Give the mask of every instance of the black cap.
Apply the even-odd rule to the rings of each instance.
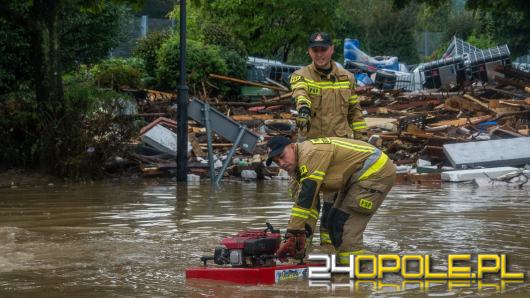
[[[324,32],[316,32],[311,35],[309,41],[309,48],[318,47],[322,47],[327,48],[331,46],[332,42],[331,38],[329,34]]]
[[[268,141],[267,146],[270,150],[266,164],[268,166],[270,166],[273,158],[281,154],[286,146],[292,143],[290,139],[286,137],[280,136],[275,136]]]

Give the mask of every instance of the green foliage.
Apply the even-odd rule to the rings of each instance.
[[[467,42],[479,48],[483,49],[495,47],[496,45],[491,36],[484,34],[480,34],[476,35],[476,32],[474,32],[468,37]]]
[[[112,157],[122,154],[126,151],[126,144],[137,131],[133,118],[126,117],[121,114],[125,103],[131,99],[126,95],[114,91],[97,88],[89,82],[78,82],[74,80],[65,85],[65,117],[58,127],[57,136],[59,140],[58,146],[62,155],[56,166],[55,172],[62,176],[77,180],[88,178],[96,178],[103,175],[103,164]],[[76,123],[79,125],[66,125],[69,123]]]
[[[486,46],[493,46],[501,44],[508,44],[512,55],[517,56],[527,54],[530,48],[530,22],[527,21],[530,17],[530,1],[522,0],[501,0],[497,1],[481,0],[465,0],[465,5],[466,11],[459,10],[453,2],[452,11],[447,20],[447,29],[443,30],[445,33],[444,41],[449,41],[452,36],[455,35],[465,40],[469,39],[476,43]],[[444,0],[438,0],[434,1],[424,0],[392,0],[397,7],[403,8],[414,2],[424,3],[431,9],[437,9],[448,5],[454,1]]]
[[[117,88],[121,86],[127,86],[131,88],[141,88],[141,80],[145,75],[144,65],[143,60],[136,58],[110,58],[96,65],[90,70],[99,87],[106,87]]]
[[[192,2],[192,6],[197,10],[201,20],[214,20],[227,28],[243,42],[249,54],[286,61],[290,58],[294,48],[307,47],[308,36],[315,31],[328,31],[332,28],[331,24],[335,17],[335,8],[340,1],[336,0],[324,2],[317,0],[300,1],[296,0],[277,0],[267,1],[253,0],[241,2],[240,0],[197,0]]]
[[[245,79],[246,75],[246,59],[241,56],[237,51],[233,50],[221,50],[220,54],[222,59],[224,60],[227,66],[227,75],[233,77]]]
[[[399,11],[393,10],[391,1],[383,0],[377,0],[368,2],[360,0],[343,0],[337,10],[337,22],[336,26],[337,30],[334,35],[359,39],[363,50],[373,56],[379,55],[392,56],[397,56],[401,61],[409,63],[417,63],[419,59],[416,49],[415,34],[415,23],[418,7],[413,5]],[[342,49],[336,47],[336,50],[341,51]]]
[[[133,15],[131,9],[127,6],[110,1],[106,1],[99,6],[97,10],[91,9],[85,9],[79,10],[79,4],[74,1],[65,1],[59,13],[59,37],[61,53],[61,62],[63,71],[71,71],[76,65],[83,64],[93,64],[108,56],[109,51],[125,39],[128,30],[133,20]]]
[[[0,56],[0,95],[18,89],[19,84],[27,84],[31,79],[31,70],[32,68],[28,58],[30,49],[29,44],[29,36],[23,29],[17,26],[0,19],[0,53],[2,53]]]
[[[0,97],[0,138],[2,141],[2,150],[0,150],[0,163],[6,167],[31,165],[37,160],[35,142],[38,136],[35,132],[38,121],[38,116],[36,111],[37,105],[33,93],[29,90],[17,90],[17,91],[5,94]]]
[[[123,152],[125,144],[137,130],[132,122],[118,113],[120,106],[128,97],[115,91],[96,88],[91,82],[78,81],[79,77],[70,76],[65,82],[64,111],[64,118],[57,120],[53,134],[57,141],[52,152],[59,155],[58,162],[48,171],[76,180],[89,177],[97,177],[103,174],[102,164],[110,158]],[[35,133],[42,114],[37,113],[37,102],[31,90],[25,90],[10,93],[0,97],[0,137],[3,141],[0,153],[0,164],[7,167],[18,166],[31,166],[39,162],[41,152],[45,149],[47,135],[39,135]]]
[[[496,44],[508,44],[511,52],[514,57],[528,54],[530,50],[530,22],[528,21],[530,17],[530,13],[526,14],[522,10],[515,8],[516,9],[504,10],[497,10],[490,12],[493,22],[493,39]]]
[[[144,60],[145,67],[147,74],[151,77],[156,77],[157,61],[157,52],[160,48],[163,43],[169,39],[170,33],[166,31],[162,32],[155,31],[150,33],[146,36],[138,40],[136,46],[133,51],[133,55]]]
[[[204,45],[197,41],[187,40],[187,81],[192,93],[198,93],[198,91],[202,91],[209,74],[212,73],[225,75],[229,72],[226,64],[221,55],[219,47],[212,45]],[[167,90],[175,90],[179,79],[179,46],[180,44],[178,35],[174,35],[162,45],[158,53],[157,61],[158,69],[158,79],[162,87]]]

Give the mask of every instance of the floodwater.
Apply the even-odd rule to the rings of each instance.
[[[210,254],[220,239],[246,228],[263,228],[268,221],[278,228],[286,229],[291,203],[286,194],[287,182],[269,181],[259,183],[225,182],[222,190],[211,194],[208,182],[175,186],[174,180],[163,180],[143,180],[83,185],[55,186],[36,188],[0,189],[0,297],[117,297],[248,296],[259,297],[304,296],[411,297],[424,296],[441,297],[505,295],[509,297],[528,297],[530,290],[529,281],[503,284],[495,278],[486,286],[479,286],[476,282],[452,284],[446,282],[400,285],[400,279],[389,280],[390,286],[369,283],[356,286],[347,280],[311,288],[307,280],[286,282],[270,286],[240,286],[227,283],[185,280],[185,268],[200,265],[199,256]],[[510,271],[528,274],[530,267],[530,189],[480,188],[464,184],[443,184],[439,186],[395,186],[365,231],[365,243],[373,253],[430,254],[436,269],[443,269],[447,254],[468,253],[474,256],[479,253],[507,254],[510,262]]]

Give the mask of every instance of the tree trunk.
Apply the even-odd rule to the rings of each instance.
[[[32,59],[34,67],[34,80],[38,110],[41,142],[40,163],[44,169],[53,170],[50,166],[54,166],[58,160],[59,156],[58,144],[60,144],[57,132],[64,114],[63,90],[61,72],[59,62],[59,44],[57,32],[57,23],[59,4],[59,0],[35,0],[31,13],[33,17],[34,27],[32,31],[31,47],[32,49]]]

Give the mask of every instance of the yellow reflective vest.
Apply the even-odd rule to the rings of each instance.
[[[348,71],[339,66],[333,60],[331,61],[332,69],[329,74],[325,74],[317,70],[313,63],[294,72],[290,81],[291,87],[296,104],[297,111],[304,106],[311,109],[311,125],[309,131],[300,134],[307,139],[322,137],[347,137],[365,131],[367,127],[362,115],[362,110],[360,106],[358,97],[355,93],[355,80],[352,74]]]

